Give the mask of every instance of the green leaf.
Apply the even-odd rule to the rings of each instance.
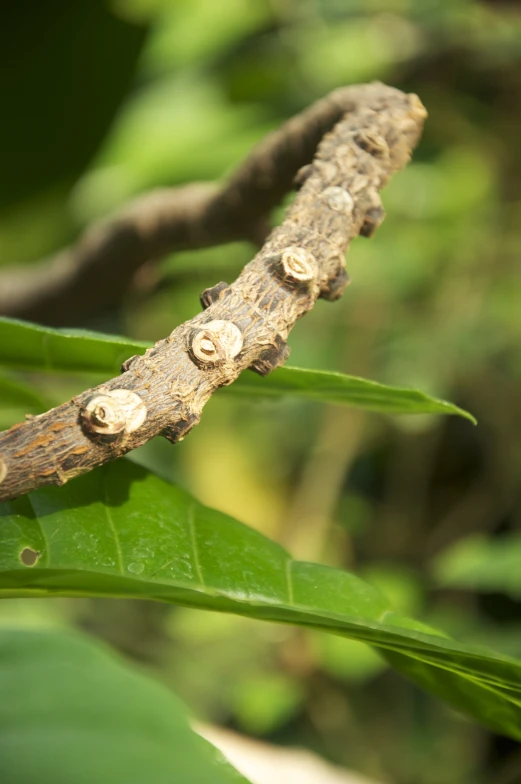
[[[482,535],[472,535],[457,542],[437,557],[434,566],[434,573],[439,585],[487,591],[503,592],[515,598],[521,597],[521,536],[517,534],[506,534],[494,539],[488,538]]]
[[[0,365],[14,369],[24,370],[66,372],[87,372],[112,374],[119,373],[122,362],[133,354],[143,354],[151,344],[140,342],[136,343],[124,338],[79,330],[58,330],[4,317],[0,319]]]
[[[350,406],[382,413],[399,414],[437,413],[442,414],[457,414],[476,423],[472,415],[451,403],[430,396],[418,390],[389,386],[365,379],[338,373],[289,367],[282,367],[265,378],[249,373],[242,374],[238,381],[226,389],[232,393],[245,394],[267,397],[288,395],[317,401]]]
[[[27,414],[34,415],[41,413],[50,408],[52,404],[28,385],[16,380],[0,376],[0,430],[5,429],[23,419]]]
[[[351,406],[389,414],[414,414],[425,413],[456,414],[475,422],[471,414],[450,403],[429,396],[419,391],[388,386],[376,382],[337,373],[284,367],[264,378],[247,371],[225,392],[260,397],[280,397],[286,395],[329,403]],[[0,322],[0,364],[15,369],[22,369],[75,372],[118,373],[122,362],[131,355],[144,353],[151,344],[142,342],[132,342],[127,339],[76,330],[57,330],[4,318]]]
[[[3,784],[35,784],[40,781],[58,784],[105,782],[112,784],[131,784],[137,782],[200,784],[247,784],[245,779],[232,769],[215,749],[191,730],[186,719],[184,706],[166,689],[125,664],[110,651],[77,634],[60,630],[19,630],[0,629],[0,757]]]
[[[44,488],[0,507],[0,597],[71,596],[140,597],[324,630],[377,646],[397,669],[449,703],[496,730],[521,740],[521,662],[456,642],[411,619],[397,615],[379,590],[351,574],[323,566],[292,560],[283,548],[229,517],[201,505],[184,492],[124,459],[103,467],[60,488]]]

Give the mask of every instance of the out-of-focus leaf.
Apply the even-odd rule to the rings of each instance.
[[[32,387],[24,383],[0,376],[0,430],[7,428],[24,418],[27,414],[34,415],[41,413],[48,409],[52,404],[41,395],[34,391]]]
[[[60,630],[0,629],[0,766],[3,784],[34,784],[40,782],[87,784],[106,782],[113,784],[129,784],[148,781],[160,784],[179,782],[186,784],[247,784],[246,780],[230,767],[215,749],[190,729],[181,703],[163,687],[127,666],[109,651],[81,636]]]
[[[377,653],[374,648],[355,640],[333,635],[316,634],[313,640],[322,668],[334,677],[351,683],[362,684],[371,680],[388,667],[387,661]]]
[[[256,735],[269,733],[274,731],[291,717],[301,706],[303,695],[302,689],[297,682],[280,673],[272,672],[263,673],[248,673],[246,677],[237,679],[232,687],[231,704],[237,720],[247,732]]]
[[[327,28],[321,26],[309,27],[304,38],[304,44],[299,49],[300,65],[306,77],[312,85],[323,91],[331,89],[341,83],[371,80],[377,75],[381,78],[397,63],[406,60],[417,51],[420,42],[417,29],[404,18],[389,15],[385,20],[378,17],[352,17],[347,20],[338,20],[334,26]]]
[[[447,639],[423,624],[395,613],[379,590],[350,573],[315,564],[293,561],[283,548],[230,517],[203,506],[182,491],[124,459],[97,470],[61,488],[46,488],[2,505],[0,521],[0,597],[54,596],[123,596],[155,599],[194,607],[325,630],[374,645],[403,673],[456,707],[498,731],[521,740],[521,662]]]
[[[278,397],[289,395],[324,402],[351,406],[384,413],[401,414],[436,413],[460,415],[475,423],[473,416],[453,404],[429,396],[417,390],[387,386],[372,381],[338,373],[283,367],[264,379],[246,371],[226,392],[257,397]],[[4,318],[0,320],[0,365],[20,369],[117,373],[123,360],[134,354],[142,354],[151,344],[131,341],[121,338],[74,330],[58,330]]]
[[[517,598],[521,597],[521,534],[508,534],[495,539],[490,539],[480,535],[473,535],[461,540],[439,555],[434,565],[434,574],[439,585],[449,587],[457,587],[494,592],[503,592]]]
[[[135,94],[120,113],[95,163],[77,184],[74,195],[74,210],[84,223],[101,217],[141,191],[161,185],[169,186],[196,180],[220,179],[227,168],[238,164],[256,142],[273,127],[262,120],[254,106],[234,106],[227,103],[216,85],[193,74],[169,75],[157,81],[152,81]]]
[[[192,0],[188,3],[166,3],[156,21],[157,28],[147,48],[144,60],[144,66],[147,71],[155,72],[194,65],[200,68],[202,63],[213,64],[217,56],[258,29],[267,24],[271,16],[269,5],[262,2],[253,4],[248,0],[228,0],[226,14],[222,14],[222,7],[213,0]],[[125,0],[125,4],[136,5],[136,0]]]

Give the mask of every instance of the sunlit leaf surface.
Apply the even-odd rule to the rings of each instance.
[[[379,590],[350,573],[315,564],[294,561],[282,547],[226,515],[198,504],[191,496],[124,459],[97,470],[58,489],[49,487],[2,505],[0,520],[0,597],[73,596],[140,597],[324,630],[369,643],[379,649],[399,671],[456,707],[498,731],[521,740],[521,662],[455,642],[414,620],[397,615]]]
[[[425,413],[456,414],[476,422],[469,413],[448,402],[431,397],[420,391],[388,386],[364,379],[337,373],[284,367],[263,378],[247,371],[225,391],[234,394],[265,397],[292,396],[394,414],[412,414]],[[151,344],[131,341],[122,338],[75,330],[57,330],[8,319],[0,319],[0,365],[25,370],[72,372],[94,372],[100,374],[118,374],[122,362],[131,355],[143,353]]]

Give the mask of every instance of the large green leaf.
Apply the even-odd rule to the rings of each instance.
[[[0,597],[81,595],[140,597],[321,629],[368,643],[380,649],[398,669],[430,691],[498,731],[521,740],[521,662],[457,643],[410,619],[398,616],[378,590],[351,574],[316,564],[293,561],[283,548],[222,513],[204,507],[184,492],[124,459],[97,470],[61,488],[45,488],[0,507]]]
[[[288,395],[325,402],[352,406],[385,413],[404,414],[433,413],[460,415],[476,422],[469,413],[448,402],[431,397],[417,390],[388,386],[364,379],[337,373],[284,367],[264,379],[246,371],[226,392],[250,396],[277,397]],[[151,344],[142,342],[133,342],[123,338],[73,330],[58,330],[4,318],[0,320],[0,364],[11,368],[22,369],[111,374],[119,372],[122,361],[134,354],[142,354]]]
[[[0,777],[3,784],[38,784],[47,782],[55,784],[92,784],[97,781],[115,784],[173,784],[178,781],[187,784],[248,784],[222,758],[218,752],[189,728],[183,705],[165,688],[127,666],[110,651],[81,636],[60,630],[16,630],[0,629]]]

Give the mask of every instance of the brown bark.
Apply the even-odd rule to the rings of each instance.
[[[220,284],[202,294],[204,311],[179,327],[143,355],[125,362],[123,375],[75,397],[71,401],[0,434],[0,500],[11,498],[45,484],[59,484],[120,456],[160,434],[176,443],[199,421],[203,406],[217,388],[232,383],[241,371],[249,367],[265,374],[284,362],[288,354],[286,338],[297,320],[312,308],[317,298],[337,299],[348,281],[343,260],[350,239],[359,234],[370,237],[384,216],[378,192],[394,172],[405,166],[420,135],[426,113],[419,99],[378,83],[339,91],[328,100],[342,104],[343,119],[321,141],[312,164],[305,172],[302,186],[282,224],[272,232],[264,246],[232,285]],[[294,161],[299,156],[270,139],[265,146],[276,152],[269,167],[269,153],[261,155],[268,191],[277,179],[276,168],[284,165],[286,153]],[[235,198],[246,198],[251,176],[235,179]],[[292,145],[299,141],[298,120],[292,133],[284,130]],[[253,214],[255,206],[240,208]]]

